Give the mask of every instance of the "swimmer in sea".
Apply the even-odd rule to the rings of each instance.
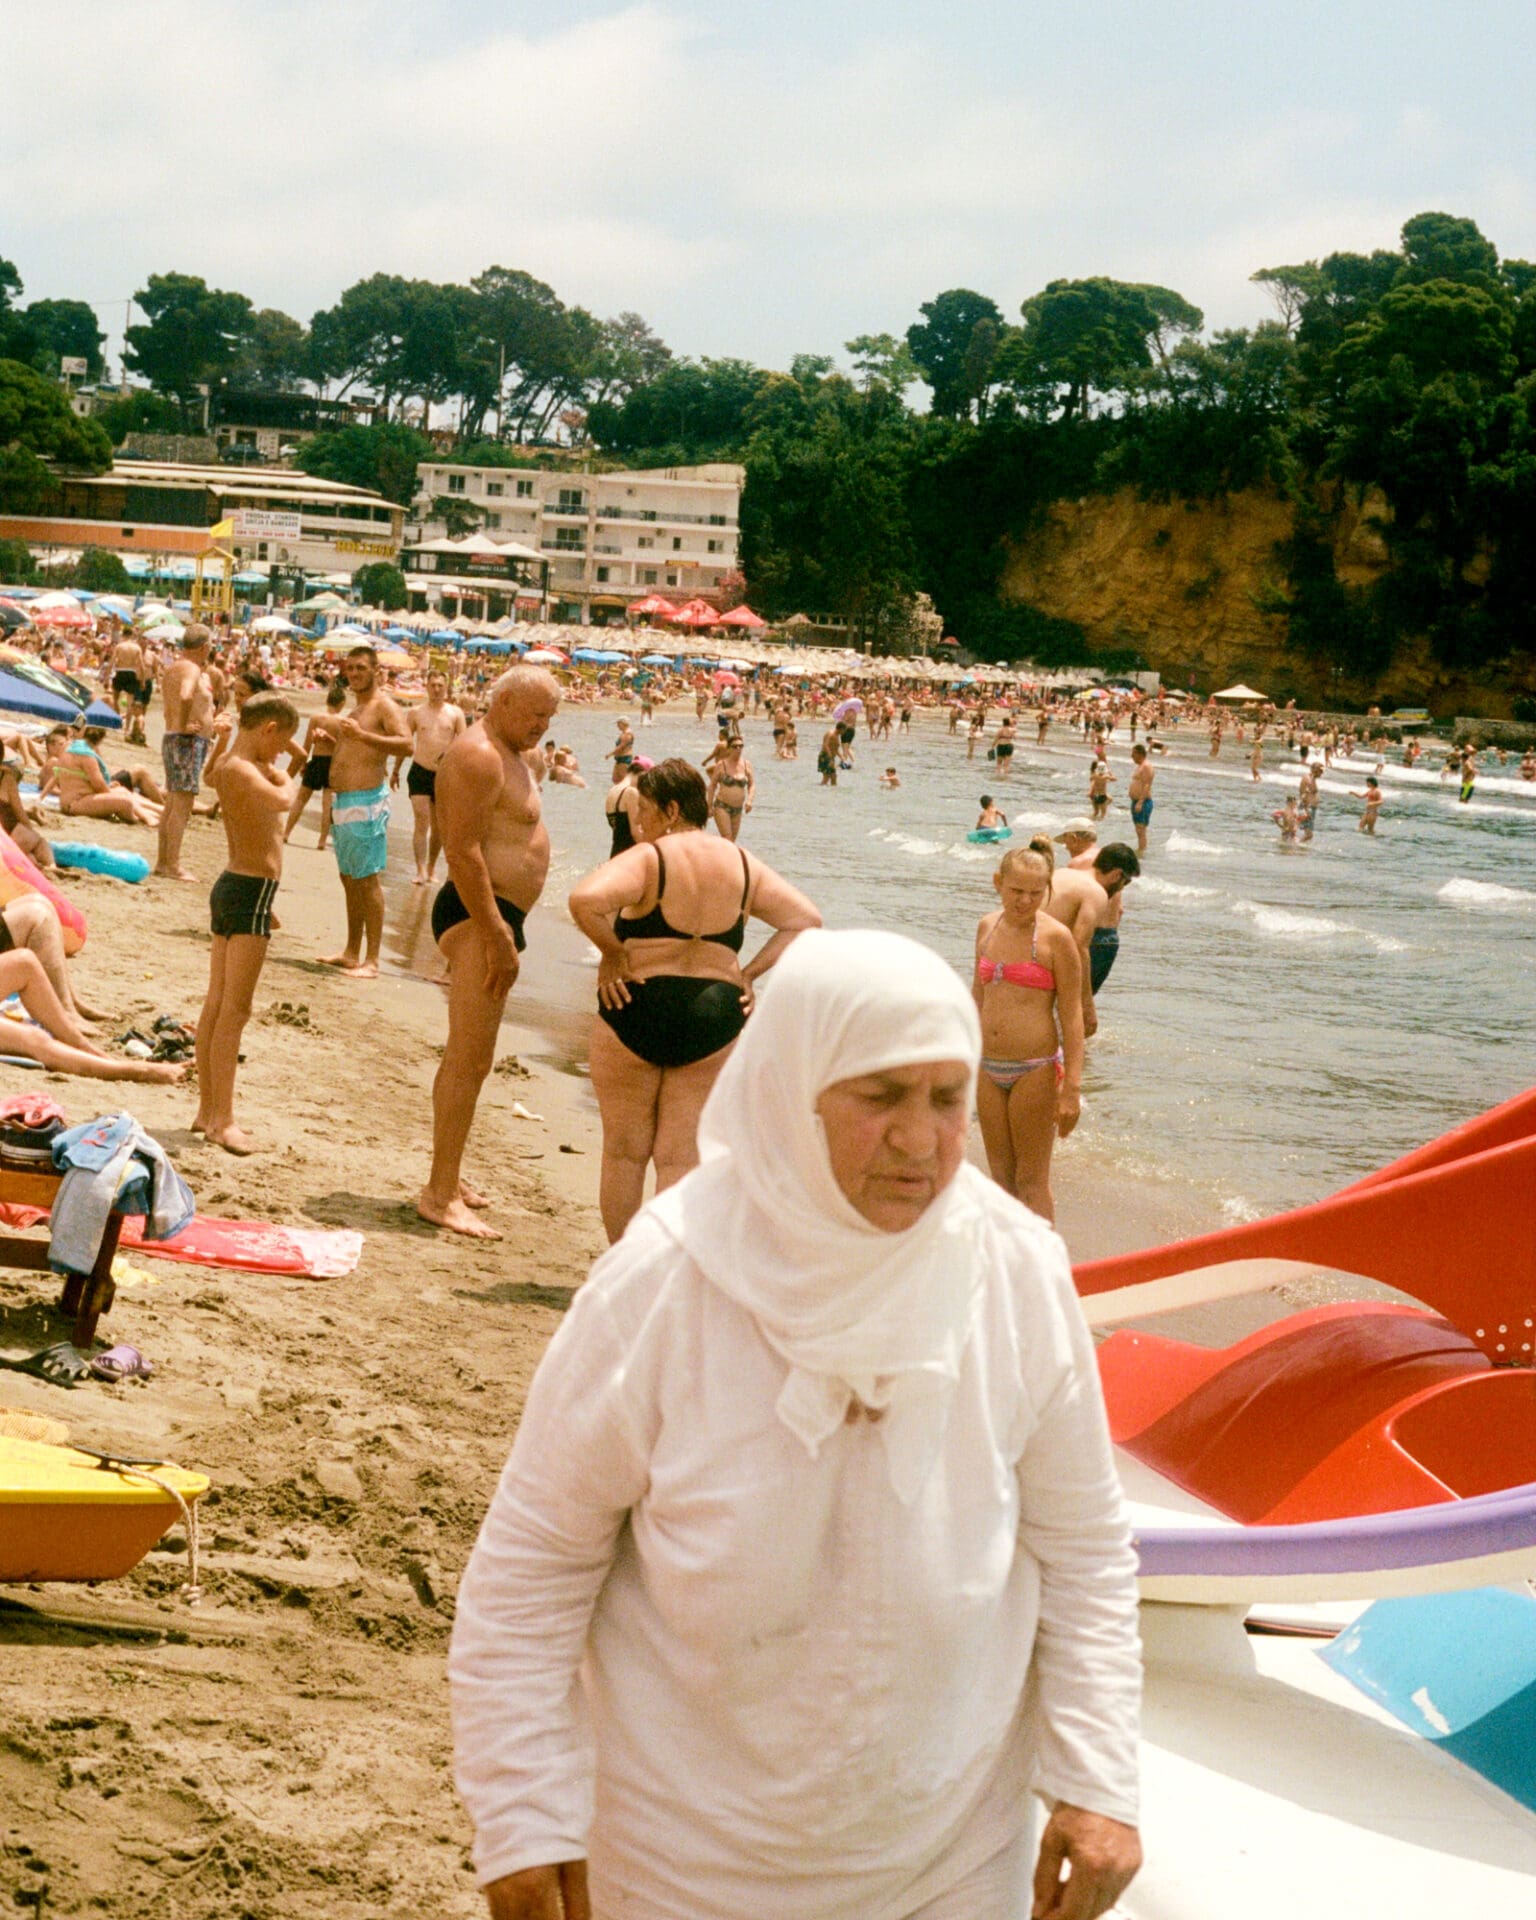
[[[1365,803],[1357,831],[1375,836],[1376,824],[1383,798],[1376,775],[1369,775],[1364,793],[1351,790],[1351,796],[1361,800]]]
[[[823,736],[817,758],[817,770],[821,777],[821,785],[833,787],[837,785],[838,760],[841,742],[839,728],[834,721]]]
[[[1460,780],[1459,801],[1462,805],[1469,803],[1473,794],[1477,773],[1475,749],[1470,746],[1463,750],[1460,763]]]
[[[1271,816],[1280,828],[1280,838],[1283,844],[1292,845],[1296,843],[1298,832],[1301,822],[1301,816],[1298,806],[1298,797],[1288,796],[1283,805],[1272,812]]]
[[[975,830],[991,829],[1008,825],[1007,817],[988,794],[980,795],[981,812],[976,822]]]
[[[901,784],[896,768],[888,767],[880,776],[877,783],[879,787],[887,789],[899,788]]]

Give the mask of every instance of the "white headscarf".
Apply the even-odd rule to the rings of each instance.
[[[952,969],[928,949],[899,935],[871,931],[802,933],[775,968],[760,1003],[705,1105],[699,1128],[700,1166],[646,1209],[681,1244],[710,1282],[742,1306],[791,1369],[776,1406],[778,1415],[814,1454],[843,1421],[853,1397],[886,1413],[883,1429],[892,1484],[903,1501],[912,1499],[937,1451],[989,1256],[989,1215],[1006,1196],[966,1163],[910,1229],[887,1233],[864,1219],[836,1185],[816,1101],[828,1085],[883,1070],[947,1060],[967,1063],[969,1102],[980,1053],[979,1021],[971,998]]]

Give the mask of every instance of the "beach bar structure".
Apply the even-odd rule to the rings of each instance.
[[[208,550],[211,528],[228,520],[233,528],[227,543],[237,563],[260,563],[292,574],[351,574],[367,562],[397,560],[403,531],[404,509],[377,492],[285,469],[239,468],[118,459],[108,473],[91,476],[55,474],[45,500],[30,514],[0,514],[0,535],[42,550],[98,547],[124,554],[194,558]]]

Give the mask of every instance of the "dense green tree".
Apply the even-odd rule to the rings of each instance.
[[[62,388],[19,361],[0,360],[0,506],[15,513],[35,512],[46,505],[53,491],[52,468],[91,473],[105,471],[111,464],[111,442],[97,421],[76,417]]]
[[[906,345],[923,381],[930,387],[932,413],[944,418],[967,418],[983,404],[992,376],[992,364],[984,349],[989,343],[995,356],[1004,320],[1000,309],[990,298],[967,289],[949,289],[919,307],[923,319],[907,327]]]
[[[1250,275],[1251,282],[1265,286],[1275,304],[1280,322],[1289,335],[1296,332],[1309,302],[1319,297],[1324,289],[1324,277],[1316,261],[1261,269]]]
[[[1398,276],[1399,284],[1445,280],[1490,287],[1497,283],[1499,260],[1496,248],[1483,236],[1474,221],[1438,212],[1425,212],[1408,219],[1401,231],[1403,265]]]
[[[878,382],[899,398],[922,377],[917,363],[905,341],[886,333],[860,335],[845,343],[845,351],[850,355],[860,385],[868,393]]]
[[[1057,406],[1064,421],[1088,416],[1094,394],[1109,395],[1125,389],[1138,372],[1151,366],[1154,341],[1161,342],[1174,326],[1175,302],[1198,321],[1198,312],[1164,289],[1149,289],[1100,277],[1077,281],[1057,280],[1023,303],[1024,326],[1005,351],[1001,376],[1028,406],[1036,409]],[[1165,296],[1162,311],[1150,295]]]
[[[313,363],[309,333],[302,323],[282,311],[268,308],[253,313],[249,336],[244,340],[228,375],[232,384],[243,387],[284,390],[296,388],[312,377]]]
[[[147,379],[156,390],[176,396],[186,420],[192,420],[200,411],[201,390],[226,378],[254,333],[254,308],[244,294],[209,288],[200,276],[172,273],[149,276],[146,286],[133,297],[148,322],[128,326],[125,332],[125,366]]]
[[[394,422],[368,426],[351,426],[314,436],[301,445],[295,457],[299,468],[316,476],[373,489],[399,504],[409,505],[415,495],[417,463],[432,456],[435,448],[427,437]]]
[[[25,541],[5,538],[0,540],[0,584],[11,585],[31,585],[38,576],[38,571],[29,546]]]
[[[133,591],[133,582],[120,555],[106,548],[92,547],[84,550],[74,569],[73,584],[90,592],[101,593],[124,593]]]
[[[176,402],[147,390],[139,390],[123,398],[106,403],[94,417],[107,433],[113,446],[120,446],[130,433],[177,433],[182,425],[181,409]]]
[[[620,405],[595,405],[589,410],[588,428],[597,444],[618,455],[631,457],[660,450],[679,450],[683,463],[730,457],[741,450],[747,437],[747,413],[768,377],[747,362],[732,359],[698,361],[678,359],[665,366],[656,379],[632,392]]]
[[[361,593],[364,603],[389,611],[405,608],[408,604],[408,593],[404,572],[393,563],[381,561],[369,563],[357,569],[353,577],[353,585]]]
[[[105,369],[103,351],[105,336],[99,326],[94,309],[84,301],[72,299],[48,299],[30,302],[23,315],[24,322],[37,341],[39,350],[49,363],[43,370],[56,373],[64,357],[83,358],[86,362],[86,378],[99,381]]]

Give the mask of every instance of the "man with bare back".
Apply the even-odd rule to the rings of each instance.
[[[492,1066],[502,1013],[526,944],[522,923],[542,892],[550,861],[550,843],[541,808],[542,756],[537,750],[558,709],[561,690],[549,674],[521,665],[503,674],[492,686],[487,712],[448,748],[438,769],[437,800],[440,834],[450,876],[433,901],[432,930],[450,970],[448,1036],[433,1088],[433,1155],[430,1176],[417,1201],[423,1219],[473,1237],[501,1237],[472,1211],[486,1202],[461,1179],[461,1164],[481,1087]]]
[[[447,700],[448,682],[446,674],[435,670],[427,675],[425,705],[408,711],[405,717],[410,739],[410,767],[406,780],[413,811],[413,848],[416,866],[415,885],[427,885],[432,880],[441,846],[435,803],[436,773],[450,745],[466,730],[467,720],[461,708]],[[391,787],[398,787],[400,764],[398,757],[391,778]]]
[[[129,723],[130,731],[143,710],[142,683],[147,677],[147,663],[144,650],[137,635],[132,630],[124,631],[114,621],[112,630],[115,637],[111,650],[111,703],[120,717]]]
[[[210,636],[208,628],[198,623],[187,626],[181,637],[179,655],[163,673],[164,729],[161,745],[167,799],[159,821],[156,875],[191,882],[196,876],[181,865],[181,845],[193,809],[214,730],[214,700],[208,672]]]
[[[387,862],[387,833],[390,805],[386,768],[389,759],[409,751],[410,737],[398,705],[379,687],[376,652],[362,643],[348,652],[343,670],[354,699],[353,710],[337,723],[330,775],[332,840],[346,903],[347,932],[344,950],[325,959],[352,979],[377,976],[382,938],[384,900],[381,876]]]

